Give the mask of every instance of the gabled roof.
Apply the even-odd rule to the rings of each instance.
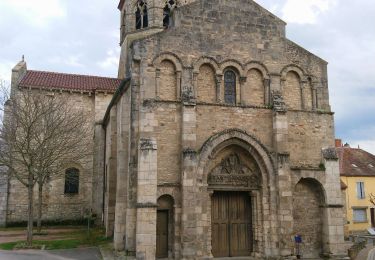
[[[52,72],[41,71],[27,70],[26,74],[22,79],[19,84],[20,87],[42,88],[47,89],[56,89],[76,91],[92,92],[97,91],[114,92],[121,83],[121,79],[94,76],[73,74],[60,73]]]
[[[375,155],[367,152],[361,149],[346,147],[345,146],[336,148],[339,159],[340,169],[340,176],[371,176],[375,177]]]

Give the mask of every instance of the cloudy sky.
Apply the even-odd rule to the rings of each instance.
[[[287,37],[329,62],[329,76],[330,98],[333,111],[335,111],[336,135],[354,147],[358,146],[375,154],[375,0],[257,0],[257,2],[280,17],[287,22]],[[118,0],[0,0],[0,79],[10,80],[11,69],[24,55],[29,69],[109,76],[116,77],[119,52],[119,13],[117,9]]]

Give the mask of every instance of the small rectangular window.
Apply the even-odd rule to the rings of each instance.
[[[69,168],[71,169],[67,169],[65,173],[65,180],[64,193],[67,194],[78,194],[79,190],[79,170],[75,168]]]
[[[353,222],[360,223],[367,222],[367,212],[366,208],[361,208],[363,209],[353,209]]]
[[[365,193],[364,186],[364,182],[357,182],[357,198],[360,199],[365,199]]]

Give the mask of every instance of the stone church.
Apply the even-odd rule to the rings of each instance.
[[[58,90],[72,96],[72,100],[92,112],[94,156],[84,165],[73,165],[63,171],[67,174],[73,171],[80,173],[79,188],[74,196],[64,196],[64,179],[50,185],[50,199],[55,201],[47,216],[52,218],[64,211],[67,216],[81,216],[83,208],[92,208],[105,227],[107,236],[113,236],[114,248],[138,259],[201,259],[246,256],[258,259],[275,259],[291,257],[296,254],[294,237],[298,235],[302,236],[304,257],[317,258],[324,256],[339,259],[345,256],[343,228],[343,210],[337,157],[334,148],[334,122],[328,95],[327,62],[287,39],[285,35],[286,23],[251,0],[121,0],[118,7],[121,12],[121,54],[117,79],[26,70],[25,62],[19,63],[13,71],[13,87],[43,88],[48,91]],[[0,207],[8,220],[21,218],[15,200],[20,201],[20,195],[16,195],[16,184],[11,181],[0,190],[8,190],[7,204],[0,201]]]

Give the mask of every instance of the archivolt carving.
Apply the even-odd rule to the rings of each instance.
[[[242,187],[250,189],[257,189],[260,185],[260,181],[259,174],[253,170],[241,163],[240,158],[236,154],[232,154],[222,160],[220,164],[214,168],[208,176],[208,184],[211,186],[221,186]]]

